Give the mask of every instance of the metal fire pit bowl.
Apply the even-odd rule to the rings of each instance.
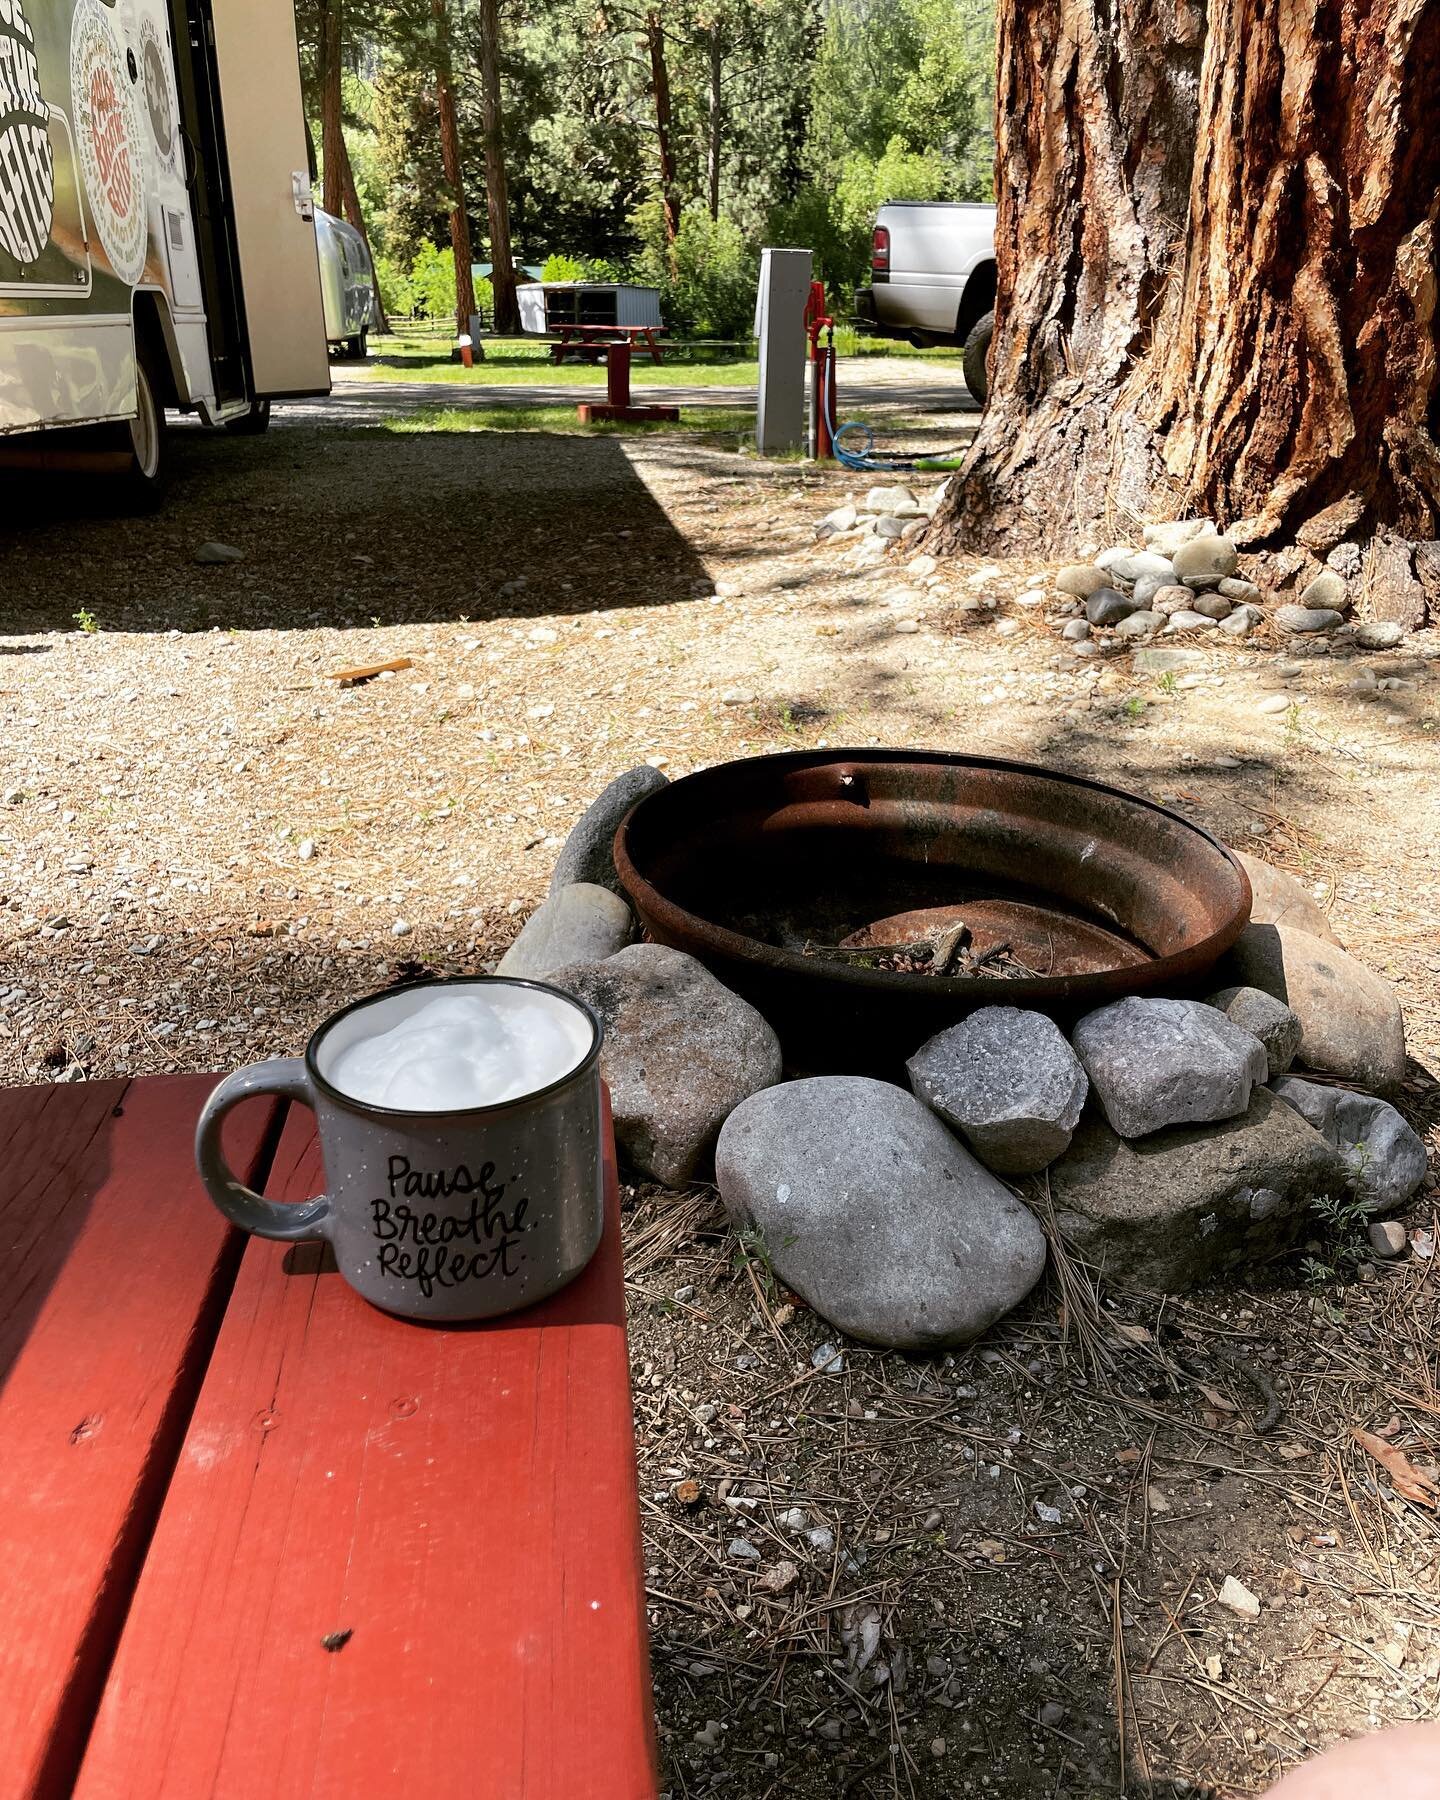
[[[1043,1010],[1063,1022],[1130,994],[1195,992],[1248,922],[1252,897],[1246,875],[1228,850],[1200,827],[1149,800],[1091,781],[1020,763],[940,752],[862,749],[772,755],[720,765],[674,782],[641,800],[622,824],[614,845],[619,875],[651,939],[694,955],[771,1020],[794,1069],[891,1072],[935,1032],[982,1006],[1001,1004]],[[974,954],[1008,944],[1011,978],[894,972],[815,956],[814,948],[916,941],[963,919]]]

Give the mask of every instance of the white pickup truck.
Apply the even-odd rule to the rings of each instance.
[[[903,337],[920,347],[947,342],[964,346],[964,379],[975,398],[983,403],[987,390],[986,363],[992,330],[996,280],[994,245],[996,207],[979,203],[891,202],[879,209],[873,235],[871,286],[856,291],[856,313],[862,324],[885,335]]]

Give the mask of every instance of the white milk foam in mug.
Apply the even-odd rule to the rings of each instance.
[[[428,1000],[415,995],[405,1017],[388,1029],[354,1039],[323,1060],[325,1077],[346,1096],[371,1105],[417,1112],[447,1112],[494,1105],[545,1089],[577,1067],[590,1051],[593,1032],[580,1010],[554,996],[525,987],[496,983],[443,992]]]

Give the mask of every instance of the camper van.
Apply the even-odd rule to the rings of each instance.
[[[196,413],[205,423],[244,434],[264,430],[273,398],[328,393],[330,382],[292,0],[0,0],[0,462],[105,470],[141,505],[155,504],[164,485],[166,408]]]
[[[367,342],[377,305],[373,271],[366,240],[360,231],[346,221],[321,209],[316,209],[316,224],[326,337],[330,349],[343,358],[363,360],[367,351]]]

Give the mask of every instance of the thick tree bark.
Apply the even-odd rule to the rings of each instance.
[[[1437,407],[1436,238],[1440,206],[1440,139],[1431,117],[1440,81],[1440,0],[1315,0],[1298,11],[1288,0],[1210,0],[1208,14],[1185,1],[1013,0],[1001,9],[997,106],[998,296],[989,406],[962,477],[930,537],[941,548],[1065,550],[1143,519],[1210,514],[1246,546],[1298,541],[1317,555],[1388,526],[1408,540],[1435,538],[1440,507]]]
[[[343,183],[342,170],[347,161],[343,136],[342,76],[342,0],[320,0],[317,54],[321,104],[323,174],[322,205],[333,216],[339,216],[342,207]]]
[[[710,29],[708,44],[707,169],[708,204],[711,220],[718,220],[720,207],[721,161],[724,120],[723,89],[723,68],[724,48],[718,23]]]
[[[510,229],[507,174],[505,160],[499,54],[498,0],[479,0],[480,58],[487,208],[492,262],[491,278],[494,300],[494,328],[497,333],[513,333],[519,329]]]
[[[436,77],[436,95],[443,168],[450,197],[449,228],[455,266],[457,297],[457,331],[462,335],[469,331],[469,320],[475,309],[472,263],[473,257],[466,201],[458,124],[448,51],[449,31],[445,0],[432,0],[442,50]]]
[[[673,142],[673,117],[663,19],[658,8],[652,8],[645,16],[644,32],[651,66],[652,89],[655,112],[660,185],[667,242],[673,245],[679,230],[680,207]]]

